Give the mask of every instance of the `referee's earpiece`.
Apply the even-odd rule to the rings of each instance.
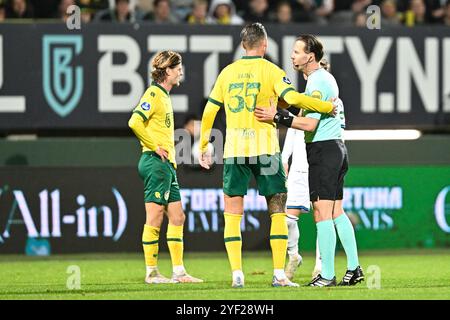
[[[311,59],[313,58],[310,56],[307,62],[301,65],[301,67],[304,67],[313,61]]]

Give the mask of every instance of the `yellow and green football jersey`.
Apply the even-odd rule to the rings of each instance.
[[[227,126],[224,153],[224,158],[235,157],[248,157],[266,154],[272,155],[280,151],[275,124],[257,121],[254,115],[255,106],[268,106],[271,97],[276,101],[278,97],[282,98],[285,94],[294,89],[284,71],[274,64],[264,58],[256,56],[245,56],[222,70],[209,97],[209,102],[225,109]]]
[[[157,83],[153,82],[150,87],[146,90],[139,103],[135,108],[133,112],[138,114],[144,119],[145,130],[151,138],[154,144],[154,148],[149,146],[140,141],[143,152],[148,151],[155,151],[158,146],[168,151],[168,159],[176,168],[174,137],[174,124],[173,111],[170,97],[167,91]]]

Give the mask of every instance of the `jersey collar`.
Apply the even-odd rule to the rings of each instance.
[[[153,86],[156,86],[157,87],[161,90],[168,96],[169,96],[169,94],[166,89],[161,86],[161,85],[154,81],[150,84]]]
[[[242,59],[261,59],[264,57],[260,56],[243,56]]]

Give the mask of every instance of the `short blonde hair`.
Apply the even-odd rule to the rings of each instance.
[[[162,51],[156,54],[152,61],[152,68],[151,75],[154,81],[158,83],[163,83],[167,76],[166,68],[170,68],[172,69],[182,63],[182,58],[180,54],[174,51],[166,50],[167,51]]]
[[[264,26],[262,24],[257,22],[258,23],[253,23],[245,26],[242,30],[240,34],[241,39],[244,49],[248,50],[253,49],[259,46],[263,40],[267,38],[267,33]]]

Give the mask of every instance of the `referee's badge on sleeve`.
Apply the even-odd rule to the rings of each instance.
[[[322,99],[322,95],[321,91],[317,90],[315,90],[311,93],[311,97],[318,99]]]
[[[283,77],[283,82],[284,82],[289,85],[291,84],[291,82],[289,78],[285,77]]]
[[[148,102],[144,102],[141,104],[141,108],[146,111],[150,110],[151,107],[149,103]]]

